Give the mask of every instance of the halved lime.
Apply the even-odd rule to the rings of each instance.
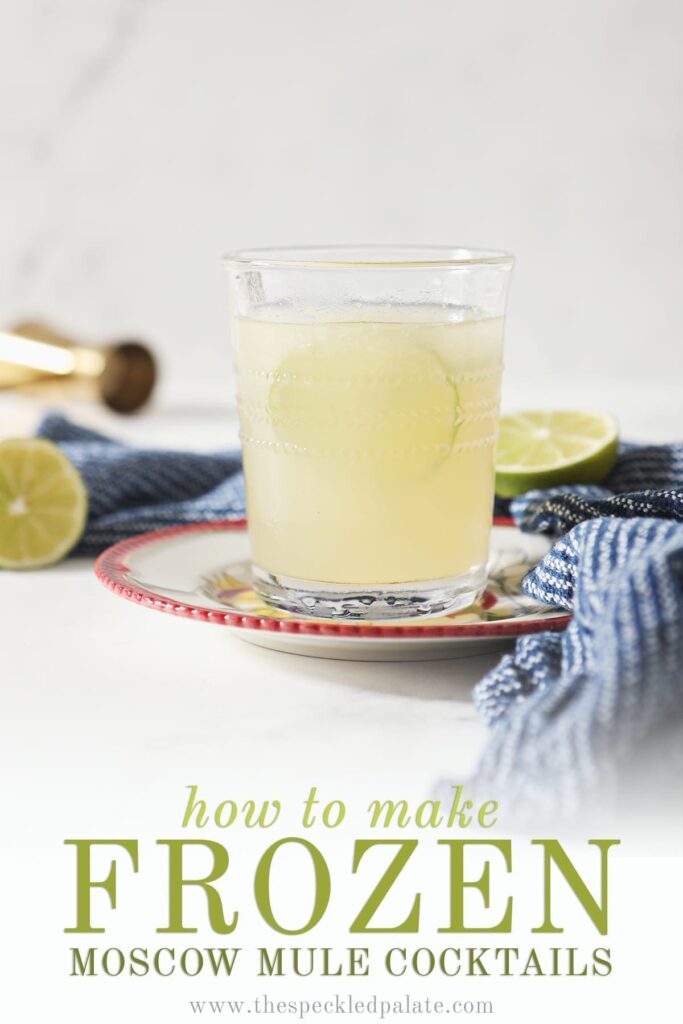
[[[0,441],[0,569],[30,569],[51,564],[62,558],[75,546],[83,532],[87,515],[87,494],[82,478],[71,462],[55,444],[44,439],[24,438]]]
[[[404,466],[409,462],[427,466],[442,459],[451,449],[459,420],[457,387],[448,368],[436,352],[410,340],[384,337],[370,325],[364,338],[325,338],[294,350],[283,361],[274,375],[268,398],[269,416],[280,440],[312,454],[321,452],[397,462]]]
[[[562,484],[600,484],[609,474],[615,463],[619,443],[618,424],[609,414],[568,410],[564,411],[536,411],[522,412],[501,417],[496,457],[496,493],[504,498],[514,497],[532,489],[552,487]]]

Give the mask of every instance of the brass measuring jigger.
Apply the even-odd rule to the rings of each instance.
[[[149,398],[156,382],[157,372],[154,356],[146,346],[136,340],[123,340],[95,347],[83,345],[42,323],[26,321],[0,332],[0,389],[15,388],[42,390],[50,385],[66,395],[66,390],[75,397],[94,398],[118,413],[131,413],[140,408]]]

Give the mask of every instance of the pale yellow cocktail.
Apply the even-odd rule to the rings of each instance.
[[[239,401],[252,552],[255,564],[287,577],[341,584],[393,584],[455,577],[486,561],[493,501],[494,451],[502,361],[503,317],[457,322],[440,322],[438,310],[422,309],[389,310],[363,310],[359,320],[288,323],[276,319],[240,319],[234,325]]]

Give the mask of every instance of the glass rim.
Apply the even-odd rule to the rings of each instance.
[[[413,268],[444,269],[483,265],[500,265],[513,267],[514,257],[511,253],[499,250],[466,247],[400,245],[353,245],[273,247],[245,249],[226,253],[221,260],[228,267],[252,267],[256,269],[317,269],[396,270]]]

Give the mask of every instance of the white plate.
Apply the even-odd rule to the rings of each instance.
[[[520,533],[513,524],[499,522],[493,527],[489,586],[478,604],[451,615],[405,620],[398,623],[346,623],[295,616],[269,607],[251,590],[248,540],[244,521],[176,527],[127,539],[106,550],[96,561],[96,576],[115,593],[146,607],[224,626],[249,643],[289,653],[336,659],[383,661],[442,659],[489,652],[506,646],[511,638],[531,632],[564,629],[570,617],[566,612],[536,603],[520,591],[522,577],[549,550],[547,539]]]

